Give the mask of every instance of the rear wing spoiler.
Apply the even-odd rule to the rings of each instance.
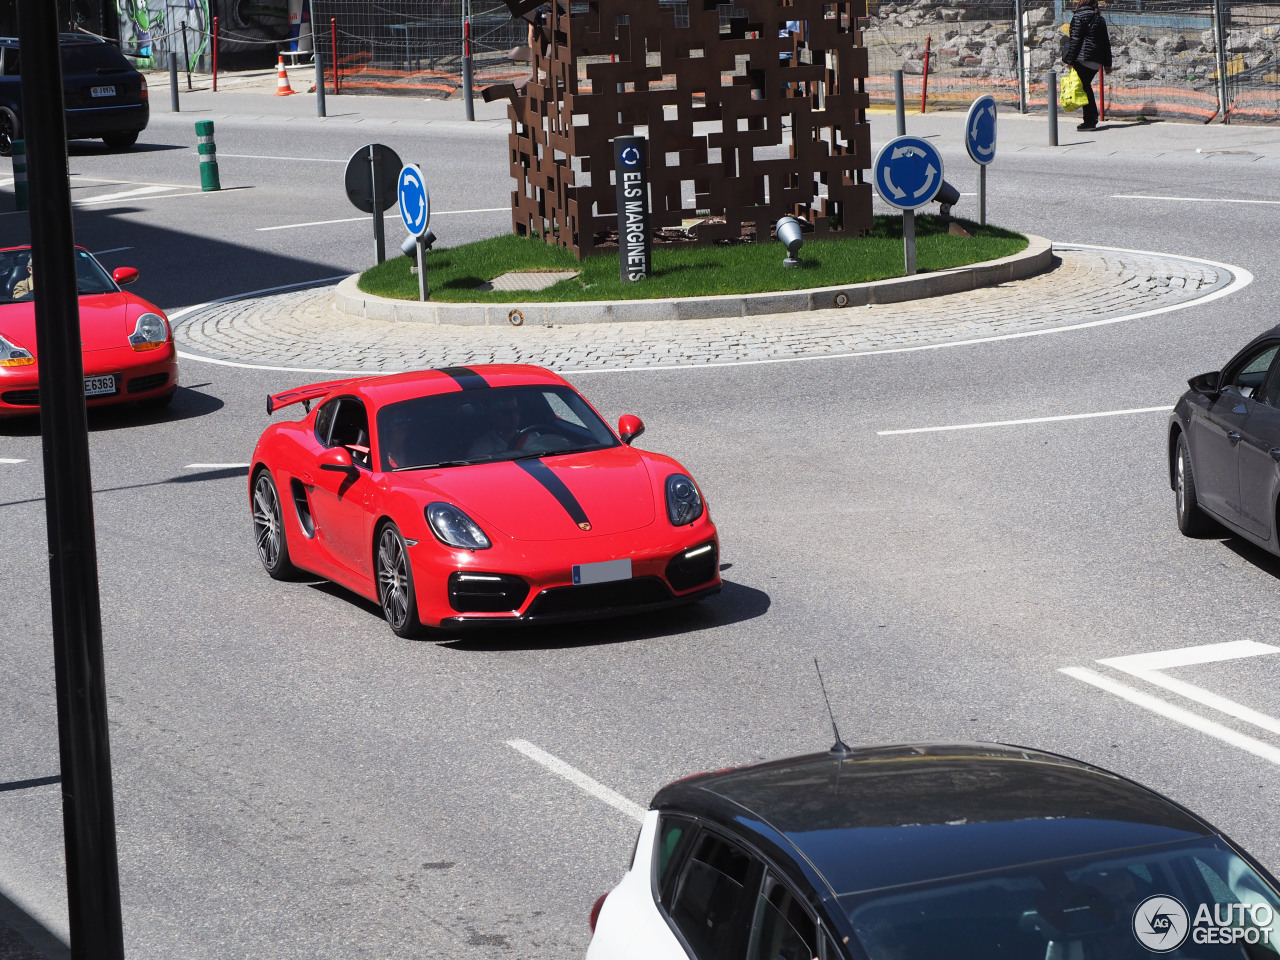
[[[311,402],[326,395],[335,388],[367,378],[363,377],[356,377],[307,385],[273,395],[268,396],[266,404],[267,413],[270,415],[282,407],[301,402],[308,413],[310,410]]]

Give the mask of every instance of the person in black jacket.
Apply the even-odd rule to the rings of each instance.
[[[1112,70],[1112,52],[1106,22],[1098,10],[1098,0],[1078,0],[1070,26],[1070,33],[1063,50],[1063,63],[1076,70],[1084,87],[1089,102],[1083,107],[1083,122],[1076,128],[1082,131],[1096,129],[1099,115],[1092,87],[1092,82],[1099,69]]]

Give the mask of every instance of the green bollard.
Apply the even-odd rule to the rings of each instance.
[[[27,171],[24,140],[19,139],[12,142],[12,150],[13,180],[15,203],[15,210],[20,211],[28,210],[29,203],[28,196]]]
[[[195,126],[198,142],[198,152],[200,156],[201,191],[216,191],[221,189],[214,139],[214,122],[206,120],[196,122]]]

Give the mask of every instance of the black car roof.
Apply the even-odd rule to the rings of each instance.
[[[920,744],[861,748],[841,757],[828,753],[803,756],[683,779],[660,790],[651,804],[655,809],[694,812],[743,834],[774,855],[790,853],[802,873],[815,871],[836,896],[1043,861],[1215,836],[1214,830],[1183,808],[1122,777],[1070,759],[1030,749],[994,744]]]

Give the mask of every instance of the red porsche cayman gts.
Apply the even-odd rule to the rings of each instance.
[[[137,279],[138,271],[131,267],[119,267],[110,275],[88,251],[77,247],[75,257],[83,357],[85,399],[88,406],[135,402],[158,407],[170,403],[178,386],[178,362],[169,323],[161,309],[120,287]],[[0,248],[0,417],[37,414],[39,405],[38,370],[34,301],[39,285],[38,263],[33,266],[30,247]]]
[[[417,635],[423,627],[458,628],[513,623],[549,623],[646,611],[698,600],[720,590],[718,537],[699,488],[678,461],[630,446],[645,428],[637,416],[622,416],[616,435],[574,387],[549,370],[527,365],[483,365],[318,383],[271,396],[267,412],[302,402],[309,412],[301,420],[270,425],[257,443],[250,472],[249,497],[259,557],[268,574],[282,579],[299,567],[379,602],[392,630],[401,637]]]

